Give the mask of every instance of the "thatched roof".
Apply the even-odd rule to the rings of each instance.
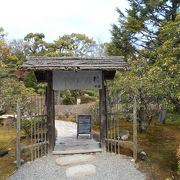
[[[91,57],[44,57],[27,57],[27,61],[22,64],[21,69],[26,70],[35,70],[39,71],[44,70],[60,70],[65,71],[65,70],[69,71],[84,70],[99,70],[110,71],[115,70],[126,69],[128,65],[127,62],[124,61],[123,57],[117,56],[119,57],[95,57],[97,58]]]

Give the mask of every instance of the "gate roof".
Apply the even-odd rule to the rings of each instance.
[[[23,63],[21,67],[20,66],[20,71],[30,70],[34,70],[37,80],[41,82],[46,81],[46,72],[49,71],[91,71],[100,70],[102,71],[104,75],[104,79],[110,80],[114,78],[117,69],[118,70],[126,70],[128,67],[128,63],[123,60],[125,59],[121,56],[98,57],[45,57],[38,56],[34,57],[27,57],[27,61]]]
[[[126,69],[128,65],[127,62],[125,62],[123,57],[119,56],[112,56],[107,57],[27,57],[27,61],[22,64],[21,69],[28,70],[39,70],[37,71],[46,70],[54,70],[69,71],[88,70],[101,70],[108,71],[117,70]]]

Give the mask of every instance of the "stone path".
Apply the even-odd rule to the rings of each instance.
[[[69,167],[66,171],[66,176],[69,177],[79,177],[79,178],[83,176],[91,176],[96,174],[96,167],[94,165],[90,164],[86,164],[84,165],[79,165],[71,167]]]
[[[73,122],[59,120],[55,120],[55,125],[57,132],[57,138],[56,143],[60,142],[60,140],[61,138],[72,137],[74,136],[75,138],[77,131],[77,124]]]
[[[75,155],[60,157],[56,159],[56,164],[61,166],[65,166],[67,167],[66,172],[66,176],[69,177],[78,177],[94,175],[96,174],[96,166],[88,163],[96,162],[95,161],[95,156],[91,155],[87,155],[77,154],[79,155]]]
[[[95,156],[91,155],[85,155],[77,154],[79,155],[75,155],[60,157],[56,159],[56,164],[60,165],[61,166],[66,166],[70,165],[83,163],[95,161]]]
[[[86,150],[95,149],[99,149],[99,142],[97,142],[93,139],[91,139],[90,140],[89,135],[80,135],[78,139],[77,138],[77,125],[76,123],[64,121],[57,120],[56,119],[55,124],[57,131],[57,136],[56,145],[54,151],[61,151],[78,150]]]
[[[89,135],[81,135],[77,140],[77,125],[76,123],[64,121],[56,120],[55,122],[55,126],[57,131],[57,135],[56,144],[53,154],[73,154],[69,156],[60,157],[56,159],[56,164],[60,165],[61,166],[68,166],[66,170],[66,176],[69,177],[77,177],[95,175],[96,173],[96,167],[88,162],[95,161],[95,157],[96,156],[79,154],[80,153],[87,153],[88,149],[90,151],[88,152],[101,150],[99,148],[99,143],[92,139],[91,140]]]

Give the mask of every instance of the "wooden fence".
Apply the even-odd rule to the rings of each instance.
[[[48,152],[48,142],[47,135],[48,131],[47,124],[47,116],[46,112],[45,99],[43,95],[43,97],[37,96],[39,97],[32,97],[30,103],[29,107],[28,112],[23,112],[23,108],[21,108],[21,103],[19,100],[17,103],[17,130],[16,147],[16,151],[17,167],[20,167],[22,161],[32,161],[47,154]]]
[[[125,102],[121,101],[121,100],[117,103],[112,104],[110,98],[107,97],[107,105],[107,109],[106,132],[106,137],[105,141],[106,145],[106,151],[108,152],[112,152],[116,154],[121,154],[121,150],[124,149],[129,150],[133,153],[130,153],[133,157],[136,162],[137,158],[137,104],[136,97],[135,97],[128,102],[126,100]]]

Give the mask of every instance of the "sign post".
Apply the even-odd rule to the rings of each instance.
[[[77,130],[77,139],[79,136],[79,134],[89,134],[91,139],[92,136],[91,131],[91,115],[78,115],[78,119]]]

